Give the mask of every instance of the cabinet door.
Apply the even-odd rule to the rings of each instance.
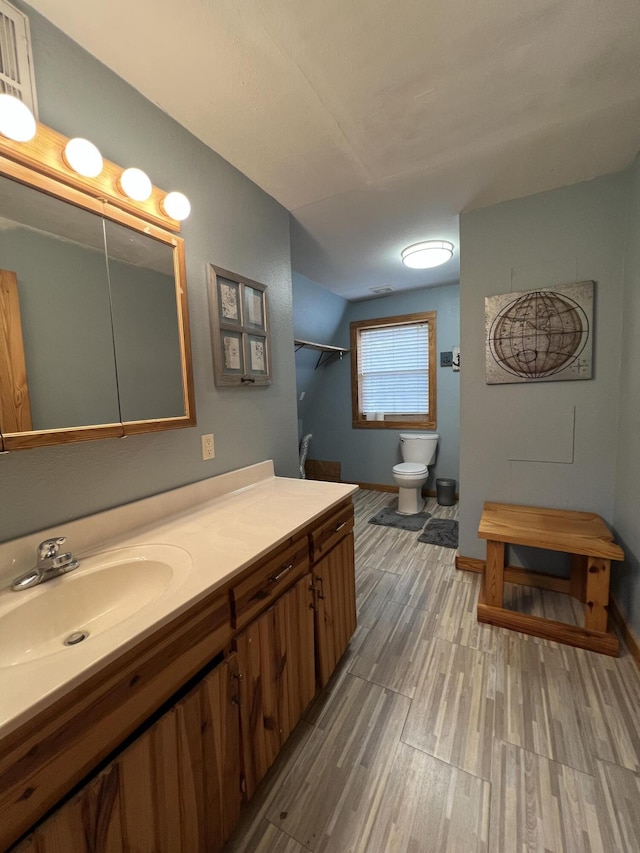
[[[349,533],[324,557],[313,568],[313,584],[316,602],[316,635],[319,681],[320,687],[324,687],[328,682],[347,646],[357,624],[356,616],[354,546],[353,534]]]
[[[246,797],[250,798],[315,694],[314,625],[310,585],[311,577],[307,575],[299,581],[269,609],[247,627],[236,639],[238,665],[241,675],[241,722],[244,784]]]
[[[217,667],[75,796],[62,806],[18,847],[14,853],[180,853],[215,853],[221,849],[238,819],[241,800],[240,778],[239,717],[237,699],[237,667],[233,656]]]
[[[95,853],[122,853],[123,847],[120,813],[119,769],[114,763],[89,783],[79,794],[59,809],[36,830],[14,849],[14,853]]]

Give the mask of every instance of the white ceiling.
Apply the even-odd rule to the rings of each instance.
[[[29,0],[30,4],[293,212],[292,252],[294,269],[350,300],[372,295],[369,288],[390,284],[396,290],[454,281],[459,277],[458,212],[591,178],[627,167],[640,148],[640,5],[637,0],[292,0],[51,0]],[[449,238],[457,247],[451,262],[430,272],[403,268],[399,252],[408,244],[430,238]]]

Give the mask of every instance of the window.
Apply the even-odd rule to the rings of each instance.
[[[12,95],[23,101],[32,111],[37,119],[37,106],[28,17],[5,0],[0,0],[0,92]]]
[[[436,312],[414,314],[361,321],[351,323],[352,391],[353,426],[357,428],[408,428],[436,429],[436,375],[435,364],[436,342]]]

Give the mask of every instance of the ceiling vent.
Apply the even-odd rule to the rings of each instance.
[[[12,95],[25,103],[37,118],[37,104],[30,35],[28,18],[21,12],[5,0],[0,0],[0,92]]]
[[[383,294],[393,292],[394,288],[391,286],[387,285],[385,286],[381,286],[377,287],[369,288],[370,291],[377,294]]]

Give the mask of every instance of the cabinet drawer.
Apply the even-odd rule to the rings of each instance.
[[[304,537],[270,557],[250,571],[248,575],[231,589],[233,622],[234,628],[242,628],[304,574],[310,570],[308,539]]]
[[[354,520],[353,504],[349,503],[340,507],[329,517],[311,532],[311,556],[314,563],[320,559],[344,537],[353,530]]]

